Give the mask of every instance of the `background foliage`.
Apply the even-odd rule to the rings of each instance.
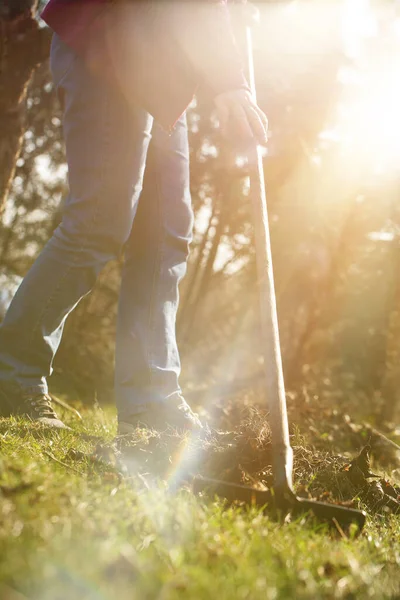
[[[260,2],[261,23],[255,32],[255,54],[259,103],[270,118],[270,142],[265,162],[282,346],[287,384],[293,402],[307,390],[315,399],[329,390],[345,408],[349,390],[359,398],[359,409],[384,420],[394,420],[398,406],[400,261],[399,242],[399,155],[392,139],[400,124],[391,121],[390,98],[384,87],[400,70],[393,57],[400,44],[396,2],[304,2]],[[247,395],[261,380],[262,368],[251,217],[245,159],[233,157],[222,143],[210,107],[197,103],[189,110],[193,202],[196,222],[188,275],[182,286],[182,299],[178,325],[184,368],[182,382],[188,397],[201,403],[223,399],[233,391]],[[0,221],[0,317],[4,312],[13,291],[59,222],[66,185],[60,109],[53,91],[47,62],[36,56],[32,63],[33,74],[19,70],[18,112],[11,124],[5,94],[0,103],[0,126],[10,140],[20,140],[14,149],[15,168]],[[54,384],[87,401],[111,399],[115,318],[119,284],[120,262],[107,266],[91,296],[84,300],[70,317],[56,363]],[[28,65],[31,52],[48,33],[39,26],[28,37],[21,19],[18,26],[26,38],[20,54]],[[0,87],[12,102],[11,80],[0,76]],[[15,42],[12,32],[1,39],[1,49]],[[0,166],[3,173],[10,153],[0,150]],[[0,4],[4,22],[10,23],[7,1]],[[32,7],[36,2],[21,3],[21,16]],[[3,64],[11,68],[10,57]],[[146,201],[146,185],[141,200]]]

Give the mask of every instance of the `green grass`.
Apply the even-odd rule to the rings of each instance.
[[[92,452],[94,442],[83,439],[80,433],[85,432],[111,440],[115,432],[113,412],[85,411],[83,425],[71,420],[75,432],[45,433],[40,428],[22,421],[0,420],[0,599],[68,600],[225,599],[273,600],[277,599],[358,598],[400,598],[400,517],[370,518],[364,533],[356,539],[344,538],[306,519],[284,524],[274,522],[255,509],[226,508],[218,501],[205,503],[183,490],[173,496],[161,482],[158,489],[146,490],[140,480],[120,478],[112,469],[94,463],[84,455],[70,451]]]

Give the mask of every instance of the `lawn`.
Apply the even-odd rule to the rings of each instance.
[[[98,438],[105,440],[100,447],[104,459],[105,450],[115,434],[115,417],[113,411],[98,409],[84,410],[82,423],[67,413],[65,418],[74,429],[69,432],[48,432],[32,424],[15,420],[0,420],[0,600],[79,600],[226,599],[273,600],[277,599],[400,598],[400,517],[378,512],[368,517],[367,525],[361,536],[345,535],[314,522],[308,517],[285,523],[275,521],[255,508],[227,507],[220,501],[195,498],[188,487],[171,493],[163,481],[156,482],[143,476],[122,477],[106,460],[93,459],[93,449],[99,454]],[[180,453],[170,459],[172,473]]]

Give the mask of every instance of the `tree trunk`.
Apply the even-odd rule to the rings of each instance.
[[[203,235],[201,242],[198,249],[198,254],[193,265],[190,265],[190,271],[186,277],[189,279],[186,283],[185,287],[186,291],[181,300],[181,307],[178,316],[177,327],[179,334],[186,328],[187,319],[186,317],[189,307],[190,307],[202,273],[202,263],[204,262],[207,252],[206,248],[209,238],[210,230],[216,223],[215,219],[217,210],[217,203],[214,202],[212,212],[210,216],[206,231]]]
[[[14,177],[16,164],[21,150],[25,124],[26,102],[27,89],[35,67],[48,56],[50,39],[50,31],[46,28],[40,28],[38,23],[33,16],[37,6],[37,0],[0,0],[0,211],[3,209]]]

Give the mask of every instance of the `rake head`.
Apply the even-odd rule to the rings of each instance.
[[[229,502],[240,501],[248,504],[262,507],[267,511],[271,511],[276,514],[286,514],[290,513],[295,516],[304,513],[311,513],[320,520],[346,530],[352,523],[356,524],[360,532],[365,524],[366,515],[364,511],[333,504],[297,497],[290,488],[285,486],[268,491],[262,491],[249,487],[197,476],[193,481],[193,493],[205,492],[210,495],[217,495],[224,498]]]

